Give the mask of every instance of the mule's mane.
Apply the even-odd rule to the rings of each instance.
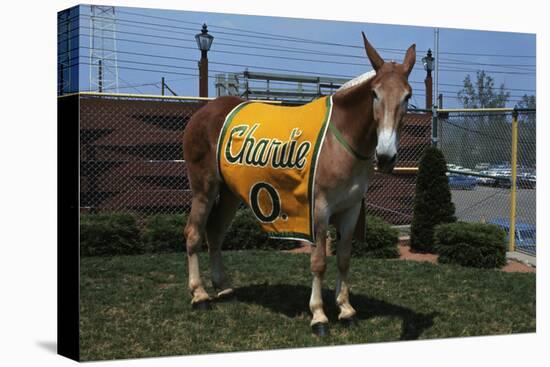
[[[376,70],[372,70],[370,71],[362,74],[348,81],[341,86],[336,92],[338,92],[349,89],[353,87],[369,80],[375,76],[376,74]]]

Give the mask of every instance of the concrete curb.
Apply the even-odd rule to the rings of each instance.
[[[536,267],[536,257],[534,256],[525,254],[520,252],[515,251],[513,252],[507,252],[506,255],[507,259],[512,260],[518,261],[527,265],[534,267]]]

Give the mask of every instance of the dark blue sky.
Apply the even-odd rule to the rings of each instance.
[[[417,46],[417,63],[410,78],[414,93],[413,104],[424,107],[424,72],[421,61],[428,48],[434,49],[434,29],[430,27],[418,27],[335,21],[177,11],[116,7],[119,92],[133,93],[160,94],[160,80],[163,75],[169,86],[180,95],[198,96],[197,61],[200,56],[194,38],[203,22],[207,23],[211,34],[215,37],[209,56],[210,65],[210,95],[215,96],[214,75],[219,72],[242,72],[247,65],[249,70],[288,74],[327,75],[352,77],[371,69],[362,47],[361,31],[365,32],[368,38],[386,60],[401,61],[407,47],[414,42]],[[475,75],[476,70],[485,69],[494,79],[497,86],[503,82],[512,94],[508,106],[513,106],[521,96],[535,94],[535,57],[536,39],[534,34],[452,29],[440,28],[440,57],[439,90],[444,96],[444,106],[457,107],[456,94],[466,74]],[[80,48],[80,90],[89,90],[89,54],[87,48]],[[81,6],[81,46],[89,46],[90,6]]]

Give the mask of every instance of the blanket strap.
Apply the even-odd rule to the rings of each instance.
[[[370,158],[372,157],[363,155],[357,151],[347,142],[343,136],[335,126],[331,123],[329,123],[329,128],[337,140],[344,148],[346,150],[352,155],[359,160],[367,160],[372,159]]]

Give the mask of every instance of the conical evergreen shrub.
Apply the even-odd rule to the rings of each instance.
[[[412,250],[418,252],[434,252],[434,229],[437,225],[456,221],[454,204],[452,203],[448,180],[446,173],[446,161],[441,151],[434,147],[429,147],[425,152],[420,162],[417,177],[414,203],[413,216],[411,227],[411,237],[410,241]]]

